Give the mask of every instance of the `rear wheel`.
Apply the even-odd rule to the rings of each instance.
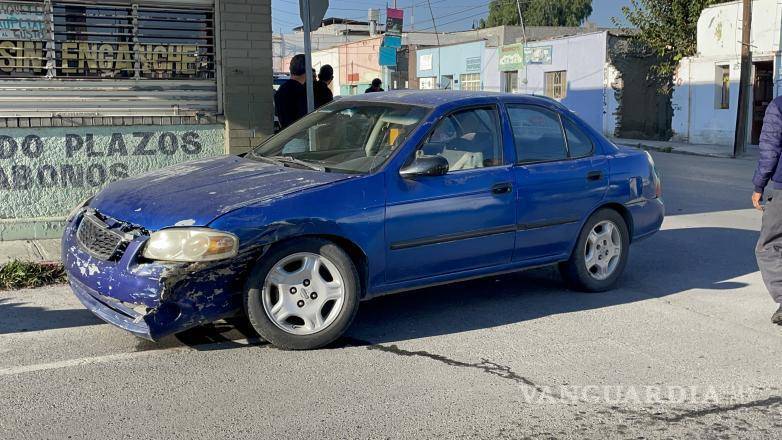
[[[625,269],[629,252],[629,232],[625,221],[619,213],[610,209],[603,209],[592,215],[580,233],[578,241],[569,260],[560,265],[560,270],[567,283],[575,289],[590,292],[600,292],[612,289]]]
[[[264,339],[281,348],[298,350],[323,347],[340,337],[349,326],[357,311],[359,300],[359,281],[357,272],[349,256],[334,243],[319,239],[297,239],[276,246],[258,262],[248,279],[245,291],[245,305],[248,317],[253,327]]]

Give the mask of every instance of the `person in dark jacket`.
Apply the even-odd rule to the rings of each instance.
[[[757,169],[753,177],[754,191],[752,198],[752,202],[755,208],[763,212],[763,217],[760,237],[756,247],[756,256],[763,280],[772,297],[780,306],[776,313],[772,316],[772,323],[782,326],[782,167],[780,167],[780,156],[782,152],[782,97],[777,97],[767,108],[760,139],[760,157]],[[763,206],[762,200],[765,191],[768,195],[768,202]],[[767,190],[770,182],[771,187]]]
[[[383,92],[385,90],[380,86],[382,86],[382,82],[379,78],[375,78],[372,82],[370,87],[365,90],[365,93]]]
[[[304,54],[297,54],[291,59],[289,67],[290,75],[290,79],[281,85],[274,96],[275,111],[279,121],[282,130],[307,114],[307,94],[305,85],[306,79],[306,62]]]
[[[333,94],[329,87],[333,80],[334,74],[332,66],[326,64],[321,67],[318,76],[318,80],[314,82],[314,97],[315,107],[318,108],[332,101],[333,99]]]

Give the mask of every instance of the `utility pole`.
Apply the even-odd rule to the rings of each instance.
[[[523,41],[524,47],[526,48],[527,43],[526,32],[522,13],[519,0],[516,0],[516,4],[520,22],[520,25],[522,29]]]
[[[736,157],[742,154],[746,151],[747,130],[751,81],[752,57],[750,43],[751,45],[752,0],[743,0],[743,12],[741,50],[741,70],[739,96],[733,156]]]
[[[438,54],[438,61],[437,59],[438,66],[438,75],[436,81],[438,88],[440,88],[440,72],[441,74],[440,67],[441,61],[440,57],[441,51],[440,52],[441,47],[440,44],[439,35],[437,29],[435,16],[434,16],[431,4],[431,0],[427,0],[427,2],[431,17],[437,44]]]
[[[411,20],[410,26],[411,24],[411,31],[415,32],[415,0],[411,0],[411,12],[410,16]]]

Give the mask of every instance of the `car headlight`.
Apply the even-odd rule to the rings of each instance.
[[[206,228],[172,228],[156,231],[149,237],[143,252],[143,256],[150,259],[157,260],[180,262],[195,262],[212,261],[230,258],[237,255],[239,241],[235,235]]]
[[[91,196],[84,199],[69,212],[66,218],[66,222],[70,222],[77,216],[86,208],[93,197]]]

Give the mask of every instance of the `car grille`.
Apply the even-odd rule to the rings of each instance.
[[[108,261],[116,257],[119,249],[123,242],[123,236],[109,229],[107,225],[93,215],[88,213],[83,218],[79,226],[77,233],[78,240],[85,250],[93,256],[102,260]]]

